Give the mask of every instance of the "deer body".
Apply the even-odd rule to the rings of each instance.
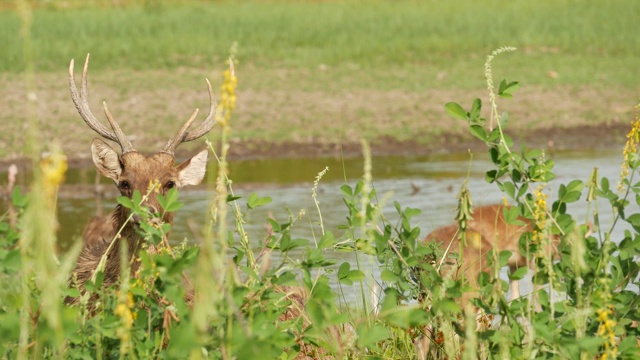
[[[466,278],[474,289],[478,287],[477,278],[481,272],[490,270],[487,261],[487,254],[492,248],[499,252],[507,250],[512,253],[507,263],[513,273],[518,267],[529,266],[529,261],[519,252],[519,240],[522,234],[532,231],[532,224],[524,218],[518,218],[523,224],[517,225],[507,223],[503,215],[504,205],[490,205],[474,208],[473,220],[469,221],[466,233],[466,246],[462,246],[462,253],[457,256],[463,264],[461,268],[451,265],[447,265],[446,271],[460,270],[453,276]],[[460,248],[460,237],[458,225],[449,225],[436,229],[425,238],[424,242],[437,242],[450,252],[458,253]],[[518,283],[515,281],[510,283],[511,299],[519,297]],[[461,300],[466,303],[470,294]],[[556,246],[559,239],[552,239]]]
[[[174,151],[180,143],[197,139],[207,133],[214,125],[213,117],[215,108],[211,86],[207,80],[211,105],[209,115],[201,125],[192,131],[187,131],[198,113],[197,109],[176,135],[167,144],[163,150],[150,155],[145,155],[135,150],[103,102],[104,110],[112,130],[108,129],[98,121],[89,109],[87,89],[87,75],[89,56],[87,56],[84,68],[80,93],[76,88],[72,60],[69,69],[69,81],[72,98],[79,113],[89,127],[105,138],[114,141],[119,144],[122,150],[120,154],[105,142],[97,138],[93,140],[91,148],[92,158],[97,171],[102,175],[111,179],[118,188],[121,195],[131,198],[136,189],[145,196],[143,204],[153,214],[160,214],[161,209],[157,199],[158,194],[166,194],[170,189],[199,184],[204,178],[208,153],[206,149],[175,167]],[[122,258],[121,249],[126,249],[126,259],[131,266],[131,271],[134,275],[139,265],[136,259],[144,240],[138,232],[139,223],[142,219],[129,215],[129,210],[119,204],[111,214],[94,218],[88,225],[83,234],[84,245],[79,256],[72,278],[72,285],[83,291],[84,283],[92,277],[102,258],[106,255],[104,271],[104,286],[114,284],[119,278]],[[162,222],[171,223],[174,215],[165,211],[162,215]],[[67,299],[70,304],[77,299]],[[126,245],[122,246],[123,240]]]
[[[438,228],[425,237],[424,242],[436,242],[445,250],[446,254],[454,253],[458,255],[457,264],[450,261],[443,265],[443,273],[452,275],[456,278],[466,278],[473,289],[478,290],[479,286],[477,279],[482,271],[491,272],[487,259],[487,254],[493,249],[499,252],[507,250],[512,253],[507,263],[512,272],[521,267],[530,265],[528,260],[519,252],[519,240],[522,234],[533,231],[532,223],[527,219],[519,218],[520,225],[506,223],[503,212],[506,206],[497,204],[474,208],[473,219],[467,223],[466,238],[466,246],[461,246],[460,230],[458,225],[449,225]],[[419,359],[426,359],[431,349],[431,339],[425,335],[415,341],[416,351]],[[510,300],[520,297],[518,281],[511,281],[510,286]],[[477,296],[477,291],[465,292],[459,302],[463,307],[467,305],[472,297]],[[554,246],[559,243],[560,237],[553,237],[550,246]],[[480,318],[477,323],[478,327],[486,326],[485,322]],[[433,333],[433,329],[430,325],[424,332]],[[460,262],[463,266],[457,266]]]

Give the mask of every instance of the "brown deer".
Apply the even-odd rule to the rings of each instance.
[[[443,264],[443,273],[450,274],[455,278],[464,278],[468,280],[470,285],[475,291],[464,293],[459,302],[461,306],[465,307],[473,297],[477,295],[478,284],[477,279],[482,271],[491,271],[487,259],[487,254],[494,248],[498,253],[507,250],[512,252],[507,264],[512,272],[521,267],[526,266],[531,267],[530,261],[519,251],[519,239],[525,233],[534,230],[531,221],[519,217],[520,224],[510,224],[505,220],[503,211],[506,206],[497,204],[474,208],[473,219],[467,223],[466,238],[466,246],[463,246],[460,254],[460,230],[457,224],[444,226],[436,229],[423,239],[424,243],[437,242],[445,251],[445,258],[449,259],[447,255],[455,252],[458,256],[458,260],[454,262],[445,260]],[[423,330],[431,336],[420,336],[415,343],[418,359],[426,359],[431,349],[432,340],[428,337],[434,337],[432,326]],[[510,300],[520,297],[518,281],[511,281],[510,286]],[[554,235],[545,250],[551,250],[559,244],[561,238]],[[485,327],[491,321],[480,316],[477,320],[477,327]],[[461,261],[462,267],[457,266]]]
[[[74,76],[74,61],[71,60],[69,68],[69,86],[72,99],[80,115],[89,127],[106,139],[116,142],[121,148],[120,155],[105,142],[97,138],[93,140],[91,148],[92,158],[97,171],[113,181],[122,195],[131,198],[135,190],[148,195],[142,205],[147,207],[151,213],[159,213],[160,208],[156,193],[166,194],[170,189],[199,184],[204,178],[208,153],[206,149],[178,165],[174,166],[176,147],[182,143],[200,138],[211,130],[215,123],[214,118],[216,107],[211,85],[207,79],[210,102],[209,114],[201,125],[190,131],[188,129],[198,114],[198,108],[174,137],[170,139],[162,150],[151,155],[144,155],[135,150],[109,111],[104,101],[103,108],[111,130],[104,126],[91,112],[88,101],[87,78],[89,55],[87,55],[83,72],[80,92],[77,88]],[[105,216],[93,218],[84,232],[84,244],[77,261],[76,267],[72,276],[72,285],[83,291],[84,283],[91,278],[104,254],[109,250],[104,269],[104,286],[114,284],[120,275],[121,267],[121,242],[126,241],[126,251],[133,275],[139,266],[136,254],[140,251],[143,240],[137,230],[140,218],[134,217],[129,220],[129,209],[118,204],[113,212]],[[162,221],[172,223],[173,214],[165,212]],[[150,185],[155,182],[160,185],[158,191],[149,191]],[[78,299],[66,298],[67,303],[74,303]],[[116,236],[119,230],[121,235]]]
[[[521,253],[519,249],[519,239],[524,233],[533,231],[531,222],[523,218],[518,218],[521,224],[510,224],[506,222],[503,212],[506,206],[497,204],[475,208],[473,214],[473,220],[469,221],[466,233],[466,244],[458,258],[463,262],[463,266],[459,269],[454,265],[447,265],[447,271],[458,271],[454,276],[467,278],[471,286],[477,288],[477,277],[483,271],[489,271],[487,256],[490,250],[495,249],[498,253],[507,250],[512,252],[507,264],[512,272],[521,267],[530,265],[528,260]],[[460,248],[460,231],[458,225],[448,225],[436,229],[424,238],[424,242],[436,242],[448,250],[447,253],[457,253]],[[510,284],[511,300],[520,297],[518,282],[513,280]],[[552,237],[550,246],[557,247],[560,237]],[[462,299],[463,304],[467,301],[469,296],[473,296],[472,292]]]

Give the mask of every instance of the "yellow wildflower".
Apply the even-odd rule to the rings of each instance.
[[[121,301],[114,310],[114,314],[120,317],[122,323],[126,329],[130,329],[133,324],[134,316],[131,310],[135,306],[132,293],[128,292],[126,296],[119,301]]]
[[[613,320],[608,317],[612,314],[611,308],[605,308],[603,309],[599,309],[596,311],[598,315],[598,321],[600,324],[597,331],[597,335],[605,340],[604,345],[604,352],[601,357],[601,359],[613,358],[617,358],[617,348],[615,336],[614,329],[617,323]]]
[[[65,174],[68,168],[66,156],[59,152],[54,152],[44,157],[39,163],[42,174],[43,185],[48,199],[53,199],[59,185],[61,185],[65,178]]]
[[[158,193],[159,193],[160,189],[160,184],[159,180],[155,179],[154,180],[150,180],[147,189],[147,193],[149,194],[153,192]]]
[[[133,322],[133,317],[132,313],[130,309],[126,304],[121,303],[116,306],[116,307],[114,311],[114,314],[120,317],[122,324],[128,329],[132,328]]]
[[[226,126],[230,120],[236,104],[237,97],[235,93],[235,90],[237,86],[237,78],[235,75],[233,59],[229,58],[229,68],[223,72],[223,82],[221,86],[221,101],[218,107],[217,116],[217,120],[222,126]]]
[[[540,185],[534,192],[534,207],[533,212],[535,227],[532,233],[532,239],[533,243],[539,244],[542,240],[542,236],[541,231],[545,229],[546,225],[547,217],[547,195],[542,191],[544,186]]]
[[[635,120],[632,123],[631,129],[627,135],[627,141],[625,144],[623,151],[623,156],[624,160],[621,166],[620,177],[620,181],[618,185],[618,190],[622,193],[625,189],[623,181],[629,174],[630,165],[637,159],[638,144],[640,141],[640,103],[635,106],[636,112]]]

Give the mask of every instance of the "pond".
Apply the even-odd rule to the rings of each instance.
[[[297,215],[303,213],[294,230],[296,237],[309,239],[320,234],[318,211],[312,197],[313,182],[318,173],[327,167],[328,171],[320,181],[317,196],[325,229],[338,234],[337,226],[345,223],[347,212],[339,189],[344,183],[354,186],[363,173],[363,159],[316,158],[312,159],[269,159],[234,162],[230,164],[230,174],[235,194],[242,197],[239,202],[246,211],[246,198],[252,193],[273,198],[272,202],[249,212],[246,226],[251,238],[256,241],[265,235],[265,218],[272,216],[280,222],[286,221],[290,213]],[[379,201],[385,199],[384,214],[392,221],[396,219],[395,200],[405,207],[419,208],[423,213],[414,219],[424,235],[436,227],[452,222],[457,202],[456,196],[466,177],[475,206],[502,202],[502,195],[494,184],[485,183],[484,174],[492,165],[488,159],[476,156],[470,163],[468,153],[412,157],[374,157],[372,175]],[[81,235],[83,227],[96,212],[96,205],[91,191],[95,173],[94,168],[70,170],[59,200],[60,246],[66,248],[70,240]],[[608,177],[613,186],[618,183],[621,158],[619,151],[600,151],[565,152],[554,155],[556,179],[546,185],[551,199],[556,195],[559,185],[577,179],[586,182],[596,166],[600,176]],[[199,231],[206,222],[208,210],[215,195],[213,185],[181,189],[180,200],[186,205],[177,213],[171,240],[177,243],[185,238],[197,240]],[[115,205],[116,188],[105,178],[102,183],[108,195],[103,204],[104,211],[108,213]],[[587,205],[583,198],[569,207],[569,211],[581,221],[585,220]],[[606,225],[609,218],[606,204],[600,204],[601,223]],[[211,165],[208,171],[210,175],[216,174],[215,166]]]
[[[230,169],[235,195],[243,197],[239,201],[242,211],[246,210],[246,199],[252,193],[273,198],[271,203],[250,211],[246,217],[245,228],[252,243],[258,249],[267,232],[265,218],[272,217],[282,224],[290,215],[297,216],[302,214],[292,231],[292,238],[308,239],[311,243],[321,237],[320,217],[312,196],[313,181],[319,172],[328,167],[328,171],[320,181],[317,193],[324,228],[340,237],[339,225],[346,224],[347,211],[339,187],[346,183],[352,186],[362,177],[363,162],[362,158],[348,159],[324,158],[302,159],[269,159],[231,162]],[[488,184],[484,179],[484,172],[493,167],[488,158],[475,155],[471,162],[468,154],[440,155],[408,157],[385,156],[372,158],[372,178],[380,201],[384,201],[383,215],[394,223],[398,217],[394,205],[395,200],[404,207],[419,208],[423,213],[412,220],[421,230],[422,237],[435,228],[453,222],[457,202],[456,197],[463,182],[467,179],[474,205],[483,205],[502,202],[502,195],[494,184]],[[84,226],[97,211],[92,192],[96,171],[92,168],[70,169],[58,202],[59,234],[59,246],[62,251],[81,235]],[[587,182],[594,168],[598,167],[600,177],[608,177],[613,187],[618,183],[621,159],[620,150],[599,151],[562,152],[554,154],[556,179],[546,185],[550,205],[560,184],[576,179]],[[211,185],[181,190],[180,199],[185,205],[176,215],[171,241],[176,244],[185,238],[197,242],[203,226],[207,223],[209,209],[215,195]],[[580,222],[587,221],[587,204],[584,197],[567,209]],[[106,213],[115,206],[116,187],[104,178],[101,183],[109,195],[102,205]],[[609,227],[612,217],[610,207],[601,198],[599,207],[601,224]],[[339,262],[348,261],[355,267],[355,259],[352,253],[336,253],[330,255]],[[619,223],[613,235],[614,240],[620,240],[626,224]],[[211,177],[215,176],[216,167],[212,163],[208,172]],[[377,271],[373,265],[374,276]]]

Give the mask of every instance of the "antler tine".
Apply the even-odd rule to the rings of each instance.
[[[215,124],[214,117],[216,111],[217,105],[214,98],[212,87],[208,79],[204,78],[207,84],[210,101],[210,109],[207,117],[200,126],[192,131],[186,131],[194,120],[198,113],[198,109],[196,109],[192,115],[173,138],[168,141],[163,151],[170,154],[174,154],[175,150],[179,144],[200,138],[211,130]]]
[[[76,86],[74,74],[74,59],[71,60],[69,68],[69,86],[72,99],[79,113],[87,125],[96,132],[103,137],[118,143],[121,147],[123,152],[132,151],[133,149],[130,143],[106,108],[106,103],[104,106],[106,115],[113,130],[112,132],[98,120],[91,111],[88,101],[88,82],[87,77],[90,54],[87,54],[83,70],[81,82],[81,88],[79,93]]]
[[[106,101],[103,101],[103,106],[104,112],[107,118],[114,133],[118,140],[117,141],[120,145],[122,150],[122,154],[132,151],[135,151],[131,143],[128,139],[124,134],[119,126],[108,109]]]

